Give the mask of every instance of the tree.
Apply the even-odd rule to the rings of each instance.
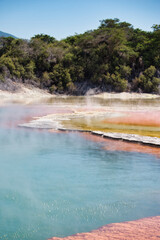
[[[44,88],[50,89],[51,92],[70,93],[75,93],[75,86],[81,85],[88,86],[97,87],[102,90],[113,91],[125,91],[130,88],[136,91],[140,90],[144,92],[157,92],[158,90],[160,75],[160,25],[157,24],[153,25],[153,31],[149,32],[143,31],[139,29],[134,29],[130,23],[120,21],[118,18],[113,19],[106,19],[102,20],[99,28],[85,32],[84,34],[76,34],[58,42],[55,38],[45,34],[37,34],[29,41],[21,39],[5,38],[0,38],[0,79],[10,78],[14,80],[26,82]]]
[[[100,28],[105,28],[103,27],[108,28],[116,28],[114,27],[118,26],[118,24],[120,20],[117,18],[113,18],[115,19],[109,19],[101,20],[100,23],[101,23]]]
[[[45,34],[38,34],[31,38],[32,40],[35,39],[39,39],[44,42],[50,44],[48,43],[53,43],[57,40],[55,38]]]
[[[160,79],[156,78],[155,76],[156,72],[156,68],[153,66],[151,66],[143,72],[139,77],[140,78],[137,78],[133,81],[134,85],[135,88],[139,88],[144,92],[149,93],[154,92],[152,93],[157,93],[158,91],[158,87],[160,83]]]

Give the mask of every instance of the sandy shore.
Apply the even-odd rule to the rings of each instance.
[[[53,95],[52,95],[47,92],[47,91],[27,85],[24,85],[20,83],[13,83],[15,82],[11,83],[16,86],[15,87],[17,90],[14,92],[0,90],[0,104],[9,103],[7,102],[12,102],[25,103],[23,104],[34,102],[37,100],[42,100],[55,97],[57,96]],[[88,98],[92,97],[90,98],[109,99],[118,99],[122,100],[139,99],[153,99],[160,98],[160,95],[153,94],[135,93],[131,93],[123,92],[121,93],[102,93],[95,95],[89,96],[85,96]],[[62,95],[58,95],[58,98],[66,98],[70,96]]]
[[[102,227],[96,230],[86,233],[80,233],[70,236],[63,238],[59,238],[55,237],[48,239],[51,240],[62,240],[60,239],[67,240],[159,240],[160,238],[160,216],[156,216],[156,217],[145,218],[139,220],[126,222],[109,224]]]
[[[139,93],[129,93],[125,92],[119,93],[108,93],[104,92],[106,93],[102,93],[95,95],[92,96],[94,97],[104,99],[119,99],[123,100],[136,99],[151,99],[160,98],[160,95],[155,94]]]
[[[16,83],[16,85],[18,88],[18,90],[14,92],[4,91],[5,90],[0,90],[0,105],[4,105],[4,104],[13,102],[15,103],[19,103],[26,104],[33,103],[37,101],[45,101],[43,100],[48,99],[54,96],[50,94],[46,91],[42,90],[41,89],[29,86],[25,86],[19,83]]]

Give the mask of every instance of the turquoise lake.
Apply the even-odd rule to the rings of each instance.
[[[22,106],[20,107],[4,107],[0,109],[0,239],[5,240],[44,240],[54,236],[62,237],[79,232],[90,231],[108,223],[127,221],[151,216],[160,215],[160,159],[152,154],[146,154],[133,152],[113,151],[108,151],[103,149],[103,143],[98,143],[90,141],[84,138],[82,134],[74,133],[50,133],[46,131],[30,130],[22,128],[17,128],[14,123],[19,120],[30,114],[34,113],[34,109],[26,108]]]

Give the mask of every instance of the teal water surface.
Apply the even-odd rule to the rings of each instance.
[[[61,237],[73,234],[79,232],[89,231],[108,223],[131,220],[151,216],[160,215],[160,159],[152,155],[133,152],[107,151],[103,149],[102,143],[98,143],[87,140],[81,134],[75,133],[49,133],[46,131],[36,131],[19,128],[15,128],[14,124],[6,124],[6,122],[14,122],[28,114],[29,109],[17,108],[0,108],[0,239],[5,240],[44,240],[50,237],[57,236]]]

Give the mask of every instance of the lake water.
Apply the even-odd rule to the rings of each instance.
[[[86,139],[82,134],[74,133],[50,133],[46,131],[29,130],[15,127],[17,121],[24,118],[29,114],[35,113],[34,109],[21,107],[12,107],[0,108],[0,239],[5,240],[44,240],[50,237],[57,236],[61,237],[73,234],[79,232],[89,231],[99,227],[108,223],[126,221],[151,216],[160,215],[160,159],[153,155],[133,152],[109,151],[103,149],[103,143],[97,143]]]

